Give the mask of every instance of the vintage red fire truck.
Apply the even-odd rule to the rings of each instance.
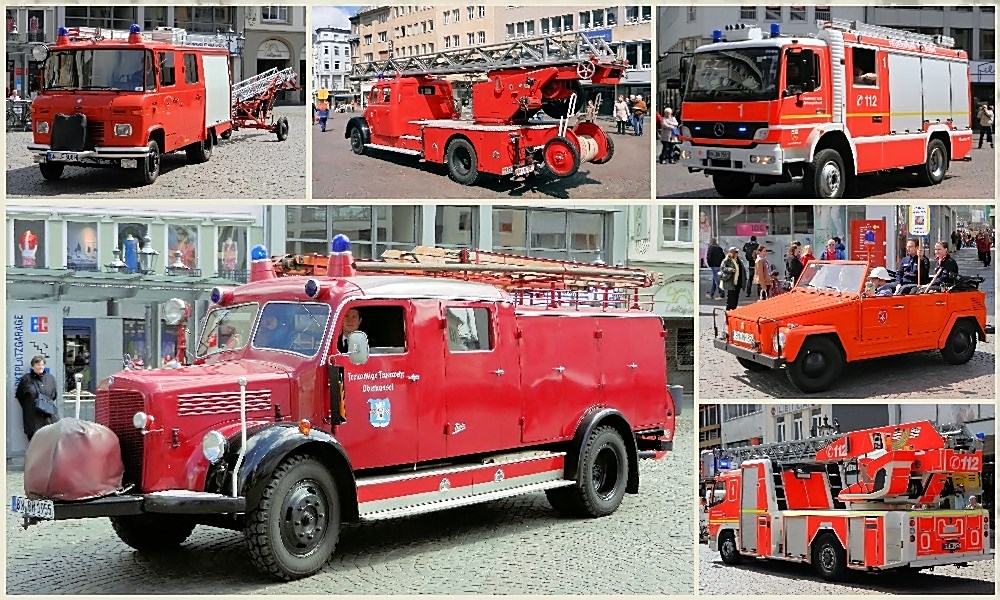
[[[138,25],[133,25],[127,35],[116,31],[60,29],[54,46],[35,45],[33,51],[35,60],[44,60],[42,89],[32,104],[33,143],[27,146],[45,179],[60,179],[66,165],[121,168],[132,171],[140,184],[152,184],[159,175],[162,155],[184,149],[191,164],[209,161],[219,138],[226,138],[239,126],[262,128],[277,132],[279,141],[287,137],[287,119],[269,122],[274,90],[294,84],[294,77],[273,73],[261,83],[261,75],[232,86],[229,50],[221,47],[186,44],[187,32],[173,28],[160,28],[145,36]]]
[[[353,262],[346,238],[338,236],[330,257],[268,257],[262,246],[254,249],[250,284],[214,292],[193,364],[172,370],[122,371],[99,383],[95,419],[117,435],[126,488],[89,500],[65,501],[85,494],[53,488],[52,482],[95,462],[93,445],[48,435],[44,428],[33,438],[26,455],[25,480],[45,490],[12,499],[12,510],[23,513],[26,525],[41,520],[109,516],[120,539],[138,550],[170,548],[183,542],[198,523],[243,531],[253,563],[263,572],[287,581],[320,571],[335,549],[341,524],[406,516],[544,490],[553,508],[571,515],[598,517],[615,512],[626,493],[638,493],[640,458],[662,458],[672,446],[676,409],[666,387],[663,324],[655,314],[638,308],[638,287],[652,283],[648,272],[533,259],[527,267],[513,256],[466,251],[460,264]]]
[[[474,185],[482,174],[520,178],[542,172],[554,177],[570,177],[585,163],[604,164],[614,155],[614,143],[596,123],[582,121],[571,127],[568,119],[575,114],[582,79],[597,85],[615,85],[622,79],[628,64],[616,58],[605,40],[575,33],[570,38],[555,36],[452,51],[425,56],[406,57],[356,66],[352,78],[359,79],[378,77],[369,94],[364,115],[351,118],[344,132],[356,154],[379,150],[415,156],[426,162],[446,165],[450,179],[465,185]],[[471,118],[463,118],[451,82],[441,75],[484,72],[487,80],[472,85]],[[540,111],[560,121],[539,121],[534,118]]]
[[[693,56],[682,106],[681,163],[690,170],[712,176],[715,188],[724,198],[745,198],[756,185],[802,180],[807,194],[823,199],[841,198],[856,182],[856,176],[895,169],[910,170],[929,186],[943,181],[950,161],[968,158],[972,146],[970,80],[966,51],[955,49],[952,38],[919,34],[856,22],[820,20],[816,35],[781,35],[775,25],[767,38],[758,27],[732,26],[714,32],[713,43],[698,48]]]
[[[803,440],[722,450],[719,457],[731,462],[734,469],[720,473],[717,481],[725,496],[709,508],[709,543],[727,565],[737,564],[745,557],[777,559],[811,564],[823,578],[833,580],[842,578],[848,570],[869,571],[956,565],[992,558],[988,510],[951,505],[964,493],[981,494],[982,444],[962,425],[937,428],[928,420]]]

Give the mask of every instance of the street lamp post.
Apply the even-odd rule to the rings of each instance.
[[[145,275],[152,273],[156,270],[154,264],[156,258],[159,254],[159,252],[152,248],[151,240],[148,235],[143,237],[143,246],[138,250],[141,273]]]
[[[239,80],[243,80],[243,69],[242,56],[244,51],[246,38],[243,32],[237,32],[233,30],[232,25],[228,25],[226,30],[218,29],[217,35],[223,39],[226,47],[232,59],[239,59],[240,63],[239,76]]]

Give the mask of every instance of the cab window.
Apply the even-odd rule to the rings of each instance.
[[[184,69],[185,83],[188,84],[198,83],[199,77],[197,66],[197,56],[193,53],[184,54]]]
[[[814,51],[807,49],[797,53],[788,54],[786,61],[786,87],[804,91],[810,91],[820,88],[820,73],[818,57]]]
[[[876,54],[874,49],[852,48],[853,80],[854,85],[858,85],[877,86]]]
[[[329,306],[325,304],[310,303],[272,302],[267,304],[261,312],[252,342],[253,348],[275,350],[289,352],[310,357],[316,354],[321,344],[329,315]]]
[[[145,91],[155,91],[156,89],[154,62],[154,56],[152,52],[146,52],[145,63],[144,86]]]
[[[364,332],[368,338],[370,353],[374,355],[385,354],[401,354],[407,351],[407,334],[405,326],[405,311],[403,306],[393,305],[349,305],[347,309],[343,311],[337,337],[338,350],[342,352],[346,351],[344,344],[345,331],[344,323],[353,317],[348,311],[356,310],[360,320],[357,324],[357,330]]]
[[[387,103],[390,101],[391,97],[391,92],[390,88],[387,87],[382,89],[382,101],[383,103]]]
[[[446,332],[448,349],[452,352],[460,352],[492,350],[494,346],[494,341],[491,334],[490,320],[490,312],[487,308],[473,307],[448,307],[445,312],[446,320]]]
[[[160,52],[158,55],[158,60],[160,71],[160,82],[163,87],[173,86],[176,82],[175,71],[174,56],[172,52]]]

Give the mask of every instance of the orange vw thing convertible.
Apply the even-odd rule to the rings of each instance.
[[[917,351],[940,350],[943,359],[950,364],[964,364],[975,354],[977,341],[994,332],[986,323],[986,294],[978,289],[982,277],[958,277],[948,286],[903,286],[903,293],[880,297],[865,285],[871,268],[870,261],[810,261],[795,286],[788,292],[726,312],[724,330],[720,330],[717,320],[719,308],[713,316],[714,346],[736,355],[740,364],[751,371],[784,367],[791,383],[803,392],[813,393],[827,390],[840,376],[844,363]]]

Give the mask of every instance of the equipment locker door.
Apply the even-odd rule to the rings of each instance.
[[[850,47],[848,53],[848,70],[846,102],[846,125],[856,145],[858,172],[869,172],[882,169],[884,161],[884,138],[889,132],[889,111],[887,58],[885,51],[868,48]]]
[[[743,551],[756,554],[760,554],[764,550],[761,544],[758,517],[765,516],[766,502],[760,507],[759,496],[766,491],[763,481],[764,465],[759,463],[742,466],[742,484],[740,508],[740,546]],[[765,535],[765,542],[769,543],[769,535]]]

